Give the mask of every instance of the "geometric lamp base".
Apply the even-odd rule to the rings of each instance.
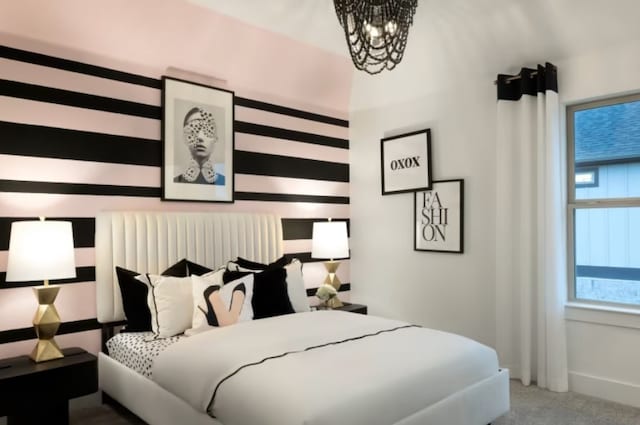
[[[327,275],[323,283],[330,285],[334,287],[336,291],[340,291],[341,283],[336,273],[340,263],[339,261],[332,260],[330,261],[325,261],[324,264],[327,271]],[[326,301],[325,305],[330,308],[335,308],[342,307],[343,304],[337,295]]]
[[[38,339],[37,343],[30,355],[31,359],[36,362],[41,362],[55,359],[62,358],[63,354],[54,339],[54,337],[60,325],[60,318],[54,305],[60,286],[44,284],[45,286],[34,287],[33,289],[39,304],[38,308],[34,317],[33,323]]]

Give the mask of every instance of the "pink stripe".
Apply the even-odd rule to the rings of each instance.
[[[126,186],[131,185],[149,187],[159,187],[161,176],[160,167],[105,163],[51,158],[43,158],[0,154],[0,179],[48,182],[82,183],[87,184],[121,185]]]
[[[345,219],[349,217],[349,204],[328,204],[284,202],[238,201],[232,204],[175,202],[164,202],[157,198],[143,198],[120,196],[75,195],[22,193],[0,192],[0,209],[6,217],[25,217],[35,216],[34,212],[47,211],[47,217],[94,217],[98,212],[108,210],[118,210],[129,211],[133,210],[152,211],[184,211],[205,212],[209,211],[234,212],[260,212],[276,214],[284,218],[303,218],[332,217],[338,219]]]
[[[290,178],[236,174],[235,177],[235,190],[238,191],[268,193],[282,193],[326,196],[340,196],[349,197],[349,183]]]
[[[299,240],[287,240],[283,241],[283,253],[287,253],[311,252],[312,247],[312,243],[311,239],[301,239]]]
[[[75,261],[76,267],[93,266],[95,265],[95,248],[75,248]],[[0,251],[0,272],[5,272],[7,268],[8,255],[8,251]]]
[[[316,121],[304,119],[282,114],[270,112],[258,109],[236,106],[235,109],[235,119],[241,121],[304,132],[343,139],[348,139],[349,135],[349,128],[323,123]]]
[[[161,92],[157,89],[73,72],[61,70],[54,68],[0,58],[0,78],[9,80],[84,93],[113,98],[157,106],[161,105]]]
[[[27,287],[2,289],[0,293],[0,330],[24,328],[32,325],[32,321],[38,305],[32,287]],[[62,322],[74,321],[95,318],[96,314],[95,292],[96,286],[94,282],[61,285],[55,305]]]
[[[97,354],[101,349],[101,330],[93,330],[90,331],[55,336],[55,340],[61,348],[79,347],[93,354]],[[0,345],[0,358],[8,358],[17,356],[28,355],[32,350],[35,344],[35,338],[34,340],[22,341]]]
[[[9,97],[0,96],[0,120],[28,124],[102,133],[144,138],[160,141],[160,124],[157,120],[114,113],[67,106],[50,103],[33,101]]]
[[[240,150],[270,154],[334,162],[349,164],[349,149],[344,149],[299,142],[241,133],[236,133],[235,140],[235,149]]]

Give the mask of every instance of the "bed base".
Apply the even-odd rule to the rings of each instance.
[[[152,381],[137,373],[103,353],[98,354],[100,387],[108,400],[112,399],[146,422],[152,425],[174,425],[178,423],[194,425],[224,425],[217,420],[195,410],[186,402],[165,390]],[[509,370],[502,369],[492,376],[460,391],[398,422],[393,425],[486,425],[509,411]]]

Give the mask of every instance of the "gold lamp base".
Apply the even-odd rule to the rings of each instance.
[[[60,358],[64,357],[59,347],[55,341],[54,337],[60,325],[60,318],[54,305],[60,286],[44,284],[44,286],[34,287],[33,289],[39,305],[33,320],[33,323],[38,339],[37,343],[30,355],[31,359],[36,362],[41,362]]]
[[[341,282],[337,276],[336,272],[341,262],[332,260],[330,261],[325,261],[324,264],[328,274],[323,283],[328,284],[334,287],[338,292],[341,286]],[[335,308],[343,306],[343,304],[340,300],[337,295],[333,297],[326,301],[326,306],[330,308]]]

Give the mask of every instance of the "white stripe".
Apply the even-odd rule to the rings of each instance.
[[[347,164],[349,163],[349,150],[345,149],[300,142],[242,133],[236,133],[235,138],[235,149],[239,150],[269,154],[333,162]]]
[[[101,111],[22,99],[4,96],[0,96],[0,120],[9,122],[54,127],[75,130],[142,138],[160,141],[160,124],[159,120]],[[86,140],[89,147],[91,140]]]
[[[157,89],[79,73],[23,62],[0,58],[0,78],[8,80],[54,88],[124,100],[156,106],[161,106],[161,91]]]
[[[236,191],[241,192],[254,192],[265,193],[288,194],[312,195],[323,196],[336,196],[349,197],[349,183],[343,182],[338,182],[280,177],[236,174],[235,179]]]
[[[160,167],[94,162],[88,161],[8,155],[0,155],[0,179],[45,182],[52,182],[130,186],[159,187],[161,174]]]
[[[242,121],[274,127],[309,133],[343,139],[348,139],[349,135],[349,128],[291,116],[289,115],[271,112],[258,109],[236,106],[235,109],[235,120]]]

